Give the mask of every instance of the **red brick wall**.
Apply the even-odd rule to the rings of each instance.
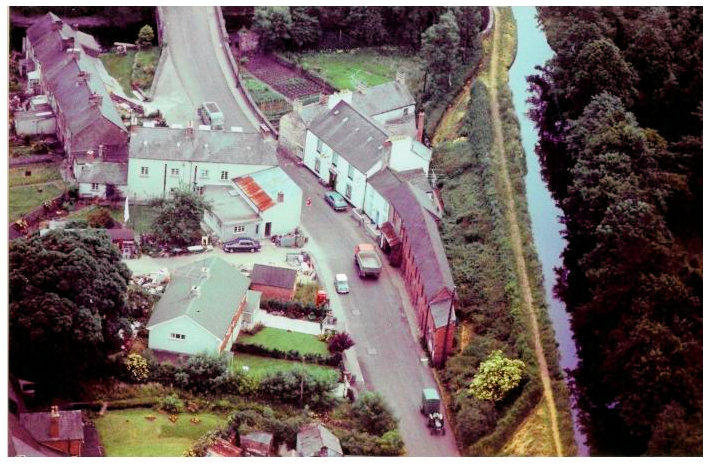
[[[68,454],[72,456],[81,456],[81,449],[83,442],[80,440],[60,440],[56,441],[48,441],[43,444],[60,451]]]
[[[219,352],[224,351],[228,343],[231,338],[239,319],[243,313],[244,309],[246,305],[246,297],[243,297],[238,307],[223,340],[219,348]]]
[[[288,301],[293,299],[295,291],[294,289],[290,290],[285,289],[276,287],[252,283],[250,287],[253,290],[262,292],[262,299],[275,299]]]

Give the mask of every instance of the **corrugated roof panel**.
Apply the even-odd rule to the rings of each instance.
[[[249,199],[256,205],[259,210],[264,211],[275,205],[275,204],[269,195],[255,182],[251,176],[234,178],[234,181]]]

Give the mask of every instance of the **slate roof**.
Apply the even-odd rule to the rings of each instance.
[[[424,294],[429,302],[433,301],[441,290],[445,288],[452,292],[454,285],[449,265],[434,216],[421,204],[413,186],[407,182],[392,190],[389,200],[401,219],[411,246],[411,254],[420,274]]]
[[[71,132],[73,151],[82,151],[95,148],[100,144],[110,145],[125,144],[127,140],[127,131],[106,89],[102,76],[108,76],[100,60],[96,56],[101,48],[92,36],[79,32],[62,22],[61,29],[54,29],[52,24],[61,19],[49,12],[27,29],[27,36],[42,67],[42,72],[50,92],[54,96],[57,107],[64,116],[65,123]],[[101,96],[101,102],[95,105],[88,100],[93,93]],[[79,53],[69,53],[66,49],[70,40],[74,40],[74,47]],[[77,146],[72,141],[77,141],[81,144]]]
[[[34,439],[40,442],[44,442],[57,440],[50,437],[49,429],[50,425],[50,412],[36,412],[32,413],[24,413],[20,414],[20,422],[25,429],[31,434]],[[81,410],[73,410],[71,411],[59,411],[59,440],[84,440],[84,435],[82,415]]]
[[[97,161],[82,165],[79,169],[76,178],[79,183],[95,183],[121,185],[127,185],[127,176],[128,170],[127,163],[117,163]]]
[[[435,328],[438,329],[446,326],[448,318],[448,313],[451,312],[451,324],[454,324],[456,321],[455,310],[451,311],[450,309],[451,301],[450,299],[445,299],[430,304],[430,312],[433,319]]]
[[[250,277],[253,284],[265,285],[292,290],[295,285],[297,274],[297,270],[293,269],[267,265],[255,264]]]
[[[390,149],[383,144],[389,139],[389,135],[381,125],[354,108],[343,99],[328,112],[317,117],[310,126],[310,131],[336,152],[343,155],[346,160],[361,172],[365,173],[384,157]]]
[[[319,456],[323,447],[327,447],[329,456],[343,456],[343,451],[339,439],[321,424],[310,424],[301,428],[297,435],[297,439],[296,448],[299,454],[304,457],[310,457]]]
[[[415,100],[406,85],[396,81],[391,81],[379,85],[368,88],[364,93],[358,91],[353,93],[352,103],[370,116],[375,116],[386,112],[415,104]]]
[[[189,138],[187,129],[159,127],[138,127],[131,136],[129,158],[136,159],[171,160],[182,161],[278,166],[275,143],[266,140],[258,133],[250,133],[226,131],[216,131],[193,129],[194,136]]]
[[[27,429],[23,427],[19,420],[18,416],[8,412],[8,453],[9,457],[15,457],[19,456],[28,457],[69,457],[69,455],[50,448],[39,443],[31,434]]]
[[[258,220],[259,216],[254,211],[252,207],[232,187],[221,185],[208,185],[204,187],[204,198],[212,202],[212,213],[224,223],[253,220]]]
[[[439,220],[441,216],[437,209],[427,193],[432,192],[432,189],[424,172],[420,169],[416,169],[399,172],[387,167],[373,174],[367,181],[374,189],[393,205],[393,199],[396,195],[396,190],[403,184],[409,183],[413,188],[412,192],[420,204]]]
[[[172,275],[171,281],[162,297],[156,306],[148,323],[148,329],[166,321],[183,316],[187,316],[208,331],[218,339],[222,339],[225,335],[242,299],[248,290],[250,280],[236,269],[218,257],[207,258],[176,269]],[[199,296],[190,296],[191,286],[199,286],[200,290]],[[204,277],[202,270],[205,266],[209,271],[208,277]]]

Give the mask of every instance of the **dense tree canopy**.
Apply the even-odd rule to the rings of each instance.
[[[583,424],[593,453],[621,455],[701,454],[701,438],[690,434],[701,425],[702,385],[701,158],[701,91],[696,78],[701,76],[701,11],[694,8],[550,7],[540,9],[549,42],[557,54],[529,80],[534,94],[531,115],[541,133],[537,148],[546,180],[563,213],[567,244],[556,290],[570,312],[580,360],[572,375]]]
[[[129,329],[128,314],[125,298],[130,273],[106,234],[99,231],[71,232],[56,229],[43,236],[36,234],[11,242],[9,254],[9,308],[10,362],[13,373],[19,377],[51,384],[51,389],[61,393],[74,389],[80,380],[106,371],[106,355],[120,349],[119,329]]]
[[[451,84],[451,75],[458,64],[451,56],[451,51],[456,50],[460,41],[459,28],[455,18],[452,12],[448,12],[440,16],[439,22],[433,25],[426,30],[422,36],[421,54],[428,60],[428,69],[432,80],[435,85],[435,89],[441,91],[449,89]]]
[[[199,241],[201,236],[201,222],[205,212],[212,208],[199,194],[183,187],[174,191],[169,199],[156,201],[161,210],[152,222],[152,231],[156,239],[160,242],[168,245],[182,247],[187,246]]]
[[[486,360],[481,363],[470,385],[470,393],[480,400],[496,402],[503,400],[507,393],[518,386],[522,381],[524,374],[525,365],[523,361],[516,359],[511,359],[504,357],[500,349],[492,352]]]
[[[261,47],[267,50],[279,49],[283,48],[291,37],[290,31],[293,24],[291,14],[287,7],[265,6],[255,7],[252,29],[259,34]]]

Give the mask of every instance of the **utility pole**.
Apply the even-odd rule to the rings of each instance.
[[[453,307],[455,295],[455,287],[454,285],[451,297],[451,303],[449,309],[446,327],[444,341],[443,349],[443,353],[440,367],[443,368],[447,360],[447,343],[451,318]]]

